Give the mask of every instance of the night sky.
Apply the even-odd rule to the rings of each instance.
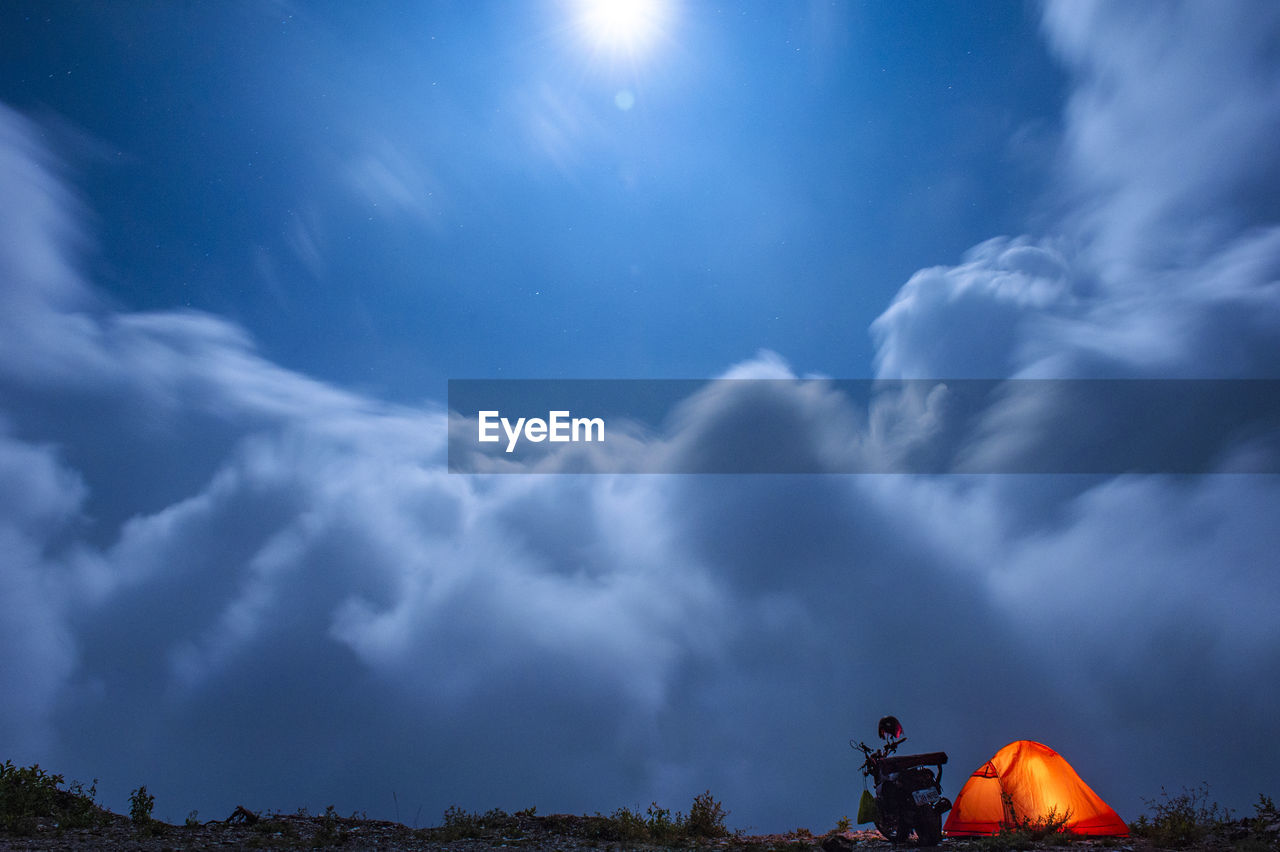
[[[1280,6],[1272,2],[741,2],[557,0],[383,2],[5,2],[0,28],[0,757],[99,782],[102,803],[122,812],[132,788],[146,783],[161,819],[305,806],[434,825],[446,807],[588,813],[659,803],[676,811],[710,788],[737,829],[824,831],[855,811],[862,784],[848,738],[871,738],[879,715],[898,714],[915,747],[950,752],[947,793],[1009,740],[1032,738],[1055,748],[1129,821],[1158,793],[1208,782],[1213,797],[1242,812],[1273,786],[1280,745],[1280,480],[1234,473],[1257,447],[1246,434],[1223,443],[1214,475],[487,476],[446,472],[447,380],[510,378],[1280,378]],[[1017,443],[1025,411],[992,410],[987,444]],[[712,397],[686,410],[682,430],[710,429],[727,411]],[[797,452],[845,440],[832,423],[810,418]],[[923,429],[930,412],[906,403],[886,416]],[[640,438],[632,453],[668,451]]]

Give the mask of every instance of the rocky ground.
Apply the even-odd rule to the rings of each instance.
[[[602,818],[555,815],[547,816],[519,815],[496,827],[458,824],[416,830],[394,822],[323,815],[257,815],[239,811],[229,820],[177,826],[156,822],[140,831],[128,818],[103,811],[102,824],[93,828],[63,829],[52,823],[38,823],[23,835],[0,833],[0,850],[86,850],[166,852],[181,850],[273,850],[326,849],[455,852],[490,852],[503,849],[519,852],[642,852],[667,848],[698,849],[715,852],[887,852],[893,847],[872,831],[848,831],[817,836],[801,830],[784,835],[734,836],[681,842],[672,846],[608,837],[614,826]],[[1240,838],[1214,837],[1195,848],[1202,850],[1238,850],[1258,852],[1279,848],[1274,837],[1259,839],[1252,837],[1242,845]],[[1077,840],[1065,849],[1143,852],[1157,848],[1142,839]],[[1002,852],[1047,844],[1010,845],[947,839],[941,848],[962,852]]]

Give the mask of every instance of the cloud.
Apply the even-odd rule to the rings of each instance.
[[[84,493],[84,482],[62,465],[51,448],[17,441],[0,429],[0,553],[4,553],[4,595],[0,602],[0,644],[6,651],[0,658],[0,680],[8,697],[0,711],[0,724],[15,743],[25,743],[33,750],[48,747],[53,734],[48,723],[49,714],[74,663],[73,637],[62,620],[67,596],[59,584],[67,578],[57,563],[67,533],[75,527]]]
[[[1280,74],[1270,48],[1279,25],[1276,11],[1265,4],[1237,3],[1213,11],[1192,3],[1170,3],[1159,10],[1094,3],[1058,2],[1045,5],[1044,33],[1072,74],[1073,85],[1065,116],[1060,180],[1067,207],[1060,236],[997,238],[973,248],[960,265],[918,271],[872,327],[878,375],[886,377],[939,376],[1275,376],[1277,365],[1274,342],[1280,329],[1280,239],[1278,235],[1280,168],[1271,152],[1280,124]]]
[[[1274,9],[1235,3],[1220,16],[1191,3],[1144,7],[1062,2],[1045,6],[1044,30],[1074,76],[1062,145],[1069,211],[1056,238],[998,238],[974,248],[960,265],[917,272],[873,326],[879,376],[994,375],[1060,377],[1275,377],[1280,246],[1276,239],[1280,175],[1270,151],[1280,113],[1272,46],[1280,26]],[[1241,777],[1252,747],[1275,737],[1261,710],[1277,698],[1276,631],[1261,613],[1280,602],[1280,584],[1262,566],[1277,546],[1275,478],[1214,476],[1206,479],[1126,478],[985,479],[963,490],[920,481],[915,499],[943,500],[958,492],[993,519],[974,540],[990,548],[975,579],[985,584],[1029,653],[1054,675],[1054,689],[1075,720],[1056,729],[1063,753],[1092,752],[1107,776],[1150,791],[1180,779],[1209,778],[1220,795],[1244,803],[1264,781]],[[1067,408],[1046,421],[1042,405],[994,407],[992,448],[1008,452],[1008,436],[1092,428],[1087,411]],[[1177,756],[1163,753],[1169,740],[1190,743],[1230,730],[1223,748],[1184,747]],[[951,525],[950,512],[937,510],[935,532]]]
[[[1086,317],[1064,335],[1085,361],[1113,358],[1141,370],[1192,375],[1275,375],[1280,245],[1278,241],[1280,166],[1271,150],[1280,126],[1280,74],[1272,46],[1280,24],[1278,10],[1264,3],[1236,3],[1213,11],[1193,3],[1172,3],[1158,11],[1064,2],[1046,6],[1045,32],[1077,81],[1067,110],[1064,181],[1079,195],[1068,224],[1087,242],[1086,264],[1101,290]]]
[[[443,188],[437,177],[388,139],[374,139],[366,145],[366,150],[345,164],[344,177],[352,192],[372,207],[381,208],[410,215],[438,232],[444,228],[443,216],[447,207]],[[300,247],[305,255],[315,250],[304,242]]]
[[[1280,74],[1272,47],[1280,13],[1267,3],[1240,2],[1213,9],[1191,2],[1170,3],[1157,11],[1092,2],[1057,2],[1046,5],[1043,27],[1050,42],[1072,71],[1075,84],[1067,107],[1064,146],[1068,180],[1077,193],[1076,224],[1093,238],[1092,257],[1128,293],[1159,286],[1158,280],[1140,280],[1140,270],[1196,264],[1259,222],[1275,222],[1280,211],[1272,190],[1280,178],[1272,142],[1280,128]]]
[[[1015,374],[1024,361],[1039,319],[1070,314],[1075,302],[1069,263],[1060,249],[1025,238],[994,238],[970,250],[959,267],[935,267],[917,272],[900,290],[889,307],[872,323],[871,332],[876,344],[876,371],[879,378],[907,379],[930,378],[1002,378]]]
[[[1189,786],[1198,773],[1211,781],[1218,795],[1243,804],[1254,798],[1264,779],[1236,777],[1256,761],[1256,748],[1275,736],[1266,708],[1280,695],[1274,685],[1280,670],[1276,628],[1267,614],[1280,605],[1280,584],[1266,566],[1267,556],[1277,546],[1275,501],[1280,497],[1274,477],[1212,477],[1206,480],[1122,478],[1096,486],[1069,503],[1062,525],[1012,542],[1003,571],[992,579],[993,592],[1004,601],[1027,639],[1037,646],[1075,707],[1083,726],[1129,745],[1095,753],[1100,771],[1128,776],[1137,789],[1156,790],[1176,777]],[[1160,755],[1163,742],[1193,743],[1207,738],[1217,744],[1209,750],[1187,745],[1176,755]]]
[[[228,810],[243,796],[267,808],[283,796],[321,807],[329,800],[378,811],[396,787],[428,805],[432,820],[446,804],[522,806],[548,788],[560,808],[585,810],[647,794],[654,766],[654,727],[681,665],[716,653],[722,610],[712,577],[661,545],[666,537],[645,520],[660,502],[644,483],[478,482],[443,471],[443,412],[390,406],[328,386],[268,362],[238,326],[199,312],[122,313],[93,305],[93,286],[78,276],[65,234],[75,232],[82,215],[23,117],[5,112],[7,191],[27,192],[46,225],[3,247],[26,311],[6,316],[5,382],[15,423],[0,452],[13,491],[5,493],[5,636],[13,653],[0,673],[5,691],[25,698],[6,707],[5,752],[89,777],[115,767],[100,789],[117,799],[144,774],[205,809]],[[38,434],[66,446],[76,469],[32,438]]]
[[[43,309],[66,309],[82,306],[89,296],[79,277],[75,264],[85,239],[80,223],[81,210],[73,195],[64,185],[56,170],[54,159],[44,148],[30,124],[4,106],[0,106],[0,181],[9,194],[8,201],[24,213],[19,217],[9,217],[0,238],[0,267],[6,286],[0,293],[6,313],[21,316]]]
[[[433,821],[446,805],[592,811],[658,800],[675,809],[709,786],[745,827],[827,826],[853,807],[856,763],[840,746],[892,709],[922,749],[947,748],[960,777],[1006,741],[1027,735],[1059,748],[1126,817],[1160,786],[1209,780],[1226,800],[1243,805],[1268,781],[1248,748],[1273,739],[1280,660],[1274,620],[1280,497],[1274,477],[866,477],[458,476],[445,473],[443,409],[388,405],[272,364],[236,324],[201,312],[111,310],[79,269],[87,215],[25,117],[0,109],[0,193],[30,213],[1,237],[0,379],[8,430],[0,434],[0,634],[7,650],[1,669],[0,751],[81,778],[101,777],[106,804],[119,808],[138,782],[156,791],[160,815],[329,804],[389,817],[393,793]],[[1277,236],[1261,187],[1278,188],[1258,146],[1275,113],[1264,46],[1275,41],[1275,13],[1211,20],[1194,5],[1119,10],[1067,2],[1046,7],[1045,30],[1076,76],[1063,146],[1080,187],[1059,235],[993,238],[953,266],[919,271],[873,326],[879,376],[1261,375],[1275,363]],[[637,435],[631,452],[700,452],[722,439],[744,400],[708,394],[685,408],[678,441],[656,447]],[[767,400],[803,434],[815,469],[834,451],[830,401],[814,381],[797,398]],[[411,206],[418,193],[389,155],[351,174],[355,186]],[[782,358],[764,353],[728,370],[730,377],[791,377]],[[878,416],[928,422],[929,401],[906,399]],[[566,126],[555,107],[546,151],[563,158]],[[1195,86],[1185,110],[1151,79]],[[1240,159],[1214,155],[1220,137]]]

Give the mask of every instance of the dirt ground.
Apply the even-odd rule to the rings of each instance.
[[[439,829],[413,829],[395,822],[329,816],[267,815],[252,823],[216,821],[194,826],[174,826],[156,822],[149,831],[140,832],[127,818],[111,813],[106,824],[92,829],[62,830],[53,825],[38,825],[27,835],[0,834],[0,852],[23,850],[82,850],[170,852],[181,850],[278,850],[321,849],[453,852],[629,852],[652,852],[664,848],[701,849],[716,852],[885,852],[894,848],[874,831],[850,831],[817,836],[801,831],[780,835],[737,835],[673,847],[583,836],[584,817],[533,817],[513,831],[486,833],[476,837],[450,838]],[[1066,849],[1126,852],[1145,852],[1156,848],[1132,837],[1073,841]],[[1006,852],[973,840],[945,839],[939,848],[961,852]],[[1233,849],[1231,842],[1199,847],[1216,850]]]

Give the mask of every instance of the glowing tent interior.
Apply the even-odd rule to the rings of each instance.
[[[1070,814],[1064,829],[1083,835],[1124,836],[1129,834],[1126,823],[1081,778],[1063,757],[1043,744],[1026,740],[1019,740],[1006,745],[970,777],[958,795],[944,827],[949,836],[975,836],[996,834],[1003,826],[1011,826],[1022,819],[1039,820],[1053,812],[1058,816]]]

